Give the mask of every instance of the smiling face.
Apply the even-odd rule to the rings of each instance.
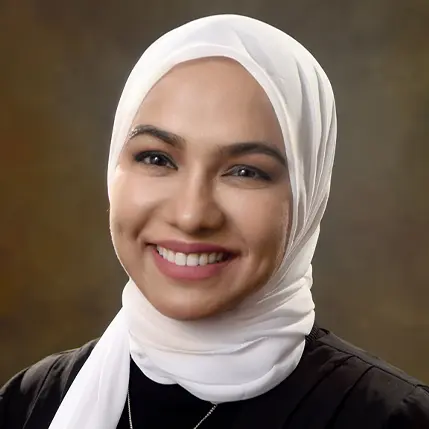
[[[210,58],[187,62],[176,66],[153,87],[142,103],[134,119],[129,138],[122,151],[112,181],[110,219],[112,237],[118,256],[131,278],[156,309],[168,317],[183,320],[197,319],[214,315],[234,307],[247,296],[265,284],[280,264],[286,247],[290,221],[291,199],[283,138],[275,113],[263,89],[241,65],[229,59]]]

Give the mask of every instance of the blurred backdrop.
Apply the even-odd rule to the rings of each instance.
[[[75,347],[101,334],[120,306],[121,289],[127,280],[116,259],[109,239],[105,173],[112,119],[122,87],[132,66],[146,47],[162,33],[193,18],[216,13],[241,13],[265,20],[294,36],[315,55],[329,76],[336,92],[339,122],[339,138],[331,198],[314,264],[314,290],[319,323],[429,383],[429,51],[429,3],[425,0],[328,0],[219,0],[212,2],[189,0],[122,0],[76,0],[70,3],[53,0],[0,0],[0,92],[1,96],[0,209],[0,385],[20,369],[53,352]]]

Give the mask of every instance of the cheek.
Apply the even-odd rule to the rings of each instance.
[[[246,192],[241,192],[240,195],[235,195],[234,203],[229,205],[232,208],[229,210],[230,216],[242,236],[249,251],[254,254],[264,254],[268,257],[278,259],[283,257],[287,243],[290,221],[290,206],[289,191],[282,186],[277,189],[268,191],[262,190]]]
[[[132,237],[136,236],[147,221],[156,203],[156,192],[154,192],[153,187],[148,184],[137,175],[123,173],[114,178],[111,189],[110,212],[110,228],[115,239],[123,236]]]

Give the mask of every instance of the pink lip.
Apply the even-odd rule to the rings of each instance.
[[[187,254],[192,253],[227,253],[232,254],[232,251],[220,246],[212,244],[204,243],[190,243],[182,242],[171,240],[166,240],[164,241],[159,241],[154,244],[173,251]]]
[[[166,276],[178,280],[201,280],[216,276],[234,259],[231,258],[217,263],[200,266],[179,266],[163,258],[157,251],[154,245],[151,250],[154,258],[155,263],[160,272]],[[204,253],[209,251],[198,251],[192,250],[196,253]],[[183,252],[184,253],[191,253],[193,251]],[[175,251],[172,247],[168,248]],[[165,246],[159,244],[163,247]]]

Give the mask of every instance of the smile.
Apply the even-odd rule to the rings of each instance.
[[[151,251],[156,266],[161,273],[166,276],[178,280],[188,281],[197,280],[202,280],[218,276],[236,259],[237,254],[233,253],[222,247],[216,245],[202,244],[183,243],[172,241],[167,241],[151,245]]]
[[[190,253],[186,254],[181,252],[175,252],[171,250],[157,245],[156,249],[158,253],[161,257],[169,262],[179,266],[205,266],[211,264],[216,264],[225,260],[229,257],[225,252],[200,253]]]

